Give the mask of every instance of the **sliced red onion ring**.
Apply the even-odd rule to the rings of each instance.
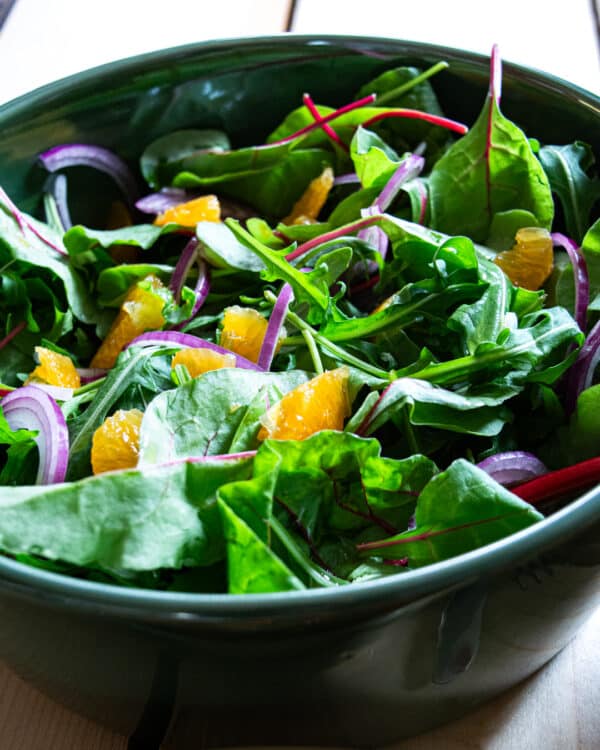
[[[138,189],[135,177],[126,163],[118,156],[108,149],[97,145],[72,143],[58,145],[42,153],[39,157],[41,163],[50,173],[74,166],[88,166],[103,172],[111,177],[124,195],[130,207],[134,205],[138,195]]]
[[[510,486],[522,483],[547,473],[548,469],[534,454],[524,451],[507,451],[490,456],[476,465],[503,486]]]
[[[63,174],[51,174],[46,182],[45,189],[53,197],[60,222],[65,231],[72,226],[72,222],[68,206],[67,189],[67,177]]]
[[[133,346],[151,346],[155,345],[164,346],[172,346],[184,348],[206,348],[220,354],[233,354],[236,359],[236,367],[242,369],[246,369],[258,371],[263,371],[261,367],[247,359],[227,349],[208,341],[190,334],[177,331],[157,331],[142,334],[130,342],[125,348]]]
[[[32,382],[31,385],[34,385],[42,390],[52,397],[55,401],[66,401],[72,398],[74,393],[74,388],[58,386],[40,382]]]
[[[566,408],[568,413],[572,413],[575,407],[578,398],[581,392],[592,385],[593,377],[600,358],[600,321],[598,321],[590,331],[583,344],[576,360],[569,371],[566,392]]]
[[[86,384],[97,380],[103,377],[107,374],[108,370],[101,368],[76,368],[78,375],[79,373],[80,379],[82,384]]]
[[[389,245],[389,239],[386,233],[378,226],[371,226],[359,231],[357,236],[375,248],[380,255],[382,259],[385,259]],[[361,217],[365,218],[377,215],[381,213],[376,205],[374,204],[361,210]],[[371,262],[372,272],[378,270],[377,265]]]
[[[181,188],[166,187],[157,192],[151,193],[143,197],[136,201],[135,206],[140,212],[150,214],[159,214],[178,205],[191,199],[194,195]]]
[[[335,178],[333,182],[334,186],[340,185],[351,184],[360,184],[360,179],[356,173],[346,173]]]
[[[34,385],[27,385],[15,390],[3,397],[1,404],[4,415],[12,430],[23,429],[38,431],[36,439],[39,455],[39,466],[35,484],[51,484],[63,482],[66,474],[69,451],[69,434],[63,414],[55,400],[42,389]]]
[[[270,369],[280,335],[288,310],[290,304],[294,297],[292,288],[289,284],[285,283],[282,288],[273,307],[259,356],[258,361],[259,368],[267,371]]]
[[[199,241],[193,237],[186,245],[174,270],[170,285],[177,305],[181,300],[181,294],[185,281],[194,262],[198,264],[198,277],[194,290],[195,298],[190,317],[178,325],[174,326],[175,330],[180,330],[194,318],[204,303],[210,291],[210,270],[205,261],[198,256]]]
[[[551,234],[553,244],[566,250],[573,267],[575,288],[575,319],[582,331],[585,331],[587,322],[587,310],[589,303],[589,278],[585,259],[578,245],[573,240],[560,233],[556,232]]]
[[[424,168],[425,162],[424,157],[414,154],[410,154],[407,158],[403,159],[373,204],[378,210],[381,213],[385,212],[389,207],[405,183],[413,179],[419,175]]]
[[[182,251],[179,259],[175,267],[169,286],[174,296],[175,301],[178,305],[181,300],[181,293],[186,279],[197,257],[199,244],[197,239],[193,236],[187,243]]]

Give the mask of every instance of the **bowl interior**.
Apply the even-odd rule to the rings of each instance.
[[[105,65],[44,87],[0,107],[0,183],[22,209],[35,213],[40,207],[43,174],[35,166],[36,153],[62,142],[100,143],[134,162],[145,146],[161,134],[185,127],[216,127],[228,132],[235,146],[260,142],[285,114],[298,105],[305,90],[316,100],[339,106],[351,100],[362,84],[383,70],[399,64],[426,67],[444,58],[451,66],[436,77],[433,84],[446,114],[471,125],[482,106],[488,85],[489,59],[452,49],[395,40],[356,38],[286,36],[275,38],[214,42],[167,50]],[[0,574],[17,584],[38,585],[66,596],[105,600],[116,605],[199,612],[208,605],[223,617],[237,611],[278,611],[301,600],[306,607],[323,607],[325,602],[353,605],[361,600],[367,604],[386,594],[407,601],[513,563],[583,529],[600,515],[600,493],[592,494],[538,526],[468,555],[416,572],[339,591],[314,591],[244,598],[126,590],[74,580],[0,559]],[[569,143],[577,139],[586,141],[600,154],[600,99],[574,86],[538,72],[507,64],[504,68],[502,110],[531,136],[545,143]]]

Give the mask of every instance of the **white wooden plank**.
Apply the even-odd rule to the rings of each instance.
[[[542,0],[504,0],[500,3],[468,0],[422,0],[413,3],[385,0],[345,0],[343,4],[325,0],[298,0],[293,27],[293,32],[302,33],[370,35],[433,43],[488,54],[495,42],[499,45],[502,57],[506,60],[543,70],[575,83],[596,93],[600,92],[600,67],[592,7],[589,0],[572,0],[565,2]]]
[[[82,0],[17,0],[0,34],[0,103],[53,80],[109,61],[149,51],[203,40],[272,34],[284,30],[289,10],[289,0],[218,0],[214,3],[191,0],[177,0],[168,4],[161,0],[104,0],[97,2]]]

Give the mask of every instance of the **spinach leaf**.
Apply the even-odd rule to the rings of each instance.
[[[223,499],[219,503],[227,544],[228,589],[230,594],[240,594],[263,593],[305,589],[303,583],[257,534],[229,506]]]
[[[200,251],[203,257],[213,266],[219,268],[257,272],[263,270],[265,266],[261,259],[238,240],[232,230],[224,224],[215,222],[199,222],[196,227],[196,235],[200,243]]]
[[[0,488],[0,549],[11,554],[36,554],[51,560],[61,560],[75,564],[138,571],[210,564],[223,557],[225,550],[216,494],[221,484],[248,476],[250,468],[249,460],[199,463],[180,462],[165,466],[113,472],[59,485]]]
[[[589,177],[589,172],[595,161],[593,152],[590,146],[580,141],[571,144],[560,146],[547,145],[541,148],[538,156],[549,179],[552,191],[559,197],[562,205],[567,234],[571,236],[577,243],[581,243],[590,223],[590,215],[595,204],[600,198],[600,181],[597,176]]]
[[[158,187],[169,184],[171,178],[181,170],[185,159],[197,152],[221,152],[230,150],[230,140],[224,132],[216,130],[196,130],[188,129],[175,131],[160,137],[147,146],[140,158],[140,168],[143,176],[151,187]]]
[[[458,459],[445,471],[434,477],[420,494],[417,503],[415,515],[416,528],[385,540],[362,546],[363,551],[390,559],[408,557],[410,567],[418,567],[444,560],[494,542],[542,520],[543,516],[531,506],[494,481],[484,472],[463,459]]]
[[[139,466],[160,463],[180,457],[223,454],[228,452],[235,437],[239,447],[240,428],[250,406],[262,391],[266,409],[267,388],[274,387],[282,394],[307,381],[310,377],[303,371],[293,371],[278,373],[265,373],[229,368],[208,372],[186,384],[158,395],[149,405],[144,414],[140,435]],[[254,425],[257,433],[259,424],[257,419]]]
[[[362,127],[358,127],[352,139],[350,151],[355,170],[359,178],[363,188],[375,188],[382,189],[400,163],[399,155],[392,149],[375,133]]]
[[[102,270],[98,276],[96,287],[99,303],[105,307],[119,307],[123,301],[126,294],[134,284],[141,281],[151,274],[156,276],[164,282],[168,282],[175,267],[167,265],[143,263],[114,266]]]

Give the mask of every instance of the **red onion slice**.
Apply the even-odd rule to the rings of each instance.
[[[150,214],[159,214],[178,205],[189,200],[193,197],[191,193],[181,188],[166,187],[157,192],[151,193],[137,200],[135,206],[140,212]]]
[[[197,257],[199,244],[198,240],[194,237],[189,240],[182,251],[179,259],[175,267],[169,286],[173,293],[175,302],[179,304],[181,300],[181,293],[186,279]]]
[[[42,389],[34,385],[27,385],[15,390],[3,397],[1,404],[4,415],[12,430],[23,429],[38,431],[36,439],[39,455],[39,466],[35,484],[51,484],[63,482],[66,474],[69,451],[69,434],[63,414],[55,400]]]
[[[236,359],[236,367],[242,369],[246,369],[258,371],[263,371],[261,367],[247,359],[225,348],[190,334],[177,331],[156,331],[142,334],[129,343],[125,348],[133,346],[151,346],[155,345],[164,346],[172,346],[184,348],[206,348],[220,354],[233,354]]]
[[[560,233],[556,232],[551,234],[552,241],[555,246],[562,247],[567,253],[573,267],[575,290],[575,319],[582,331],[585,331],[587,322],[587,310],[589,303],[589,279],[586,262],[582,252],[578,245],[573,240]]]
[[[425,166],[425,161],[422,156],[415,154],[410,154],[407,158],[403,159],[373,204],[381,213],[385,212],[389,207],[405,183],[413,179],[419,175]]]
[[[534,454],[524,451],[507,451],[490,456],[476,465],[503,486],[510,486],[528,481],[544,474],[548,473],[548,469]]]
[[[575,362],[569,371],[566,392],[566,408],[568,413],[572,413],[575,407],[578,398],[581,392],[592,385],[594,373],[600,359],[600,320],[591,329],[582,346]]]
[[[360,184],[360,179],[356,173],[346,173],[335,178],[333,182],[334,186],[349,184]]]
[[[95,381],[103,377],[107,374],[108,370],[103,368],[76,368],[78,374],[79,374],[82,385]]]
[[[205,261],[198,256],[199,241],[193,237],[185,246],[171,278],[170,286],[177,304],[181,302],[181,293],[186,279],[195,261],[198,266],[198,277],[194,290],[195,298],[190,317],[173,328],[180,330],[194,318],[204,303],[210,291],[210,273],[209,268]]]
[[[258,359],[258,367],[266,371],[270,369],[282,328],[286,318],[289,306],[294,297],[292,288],[289,284],[285,283],[282,288],[273,307]]]
[[[118,156],[108,149],[96,145],[72,143],[58,145],[42,153],[38,158],[42,165],[50,172],[54,172],[74,166],[88,166],[103,172],[111,177],[120,189],[130,206],[134,206],[138,193],[136,179],[127,164]]]
[[[67,189],[67,179],[64,174],[51,174],[45,185],[45,189],[54,199],[59,220],[62,226],[65,231],[73,226],[68,206]]]

